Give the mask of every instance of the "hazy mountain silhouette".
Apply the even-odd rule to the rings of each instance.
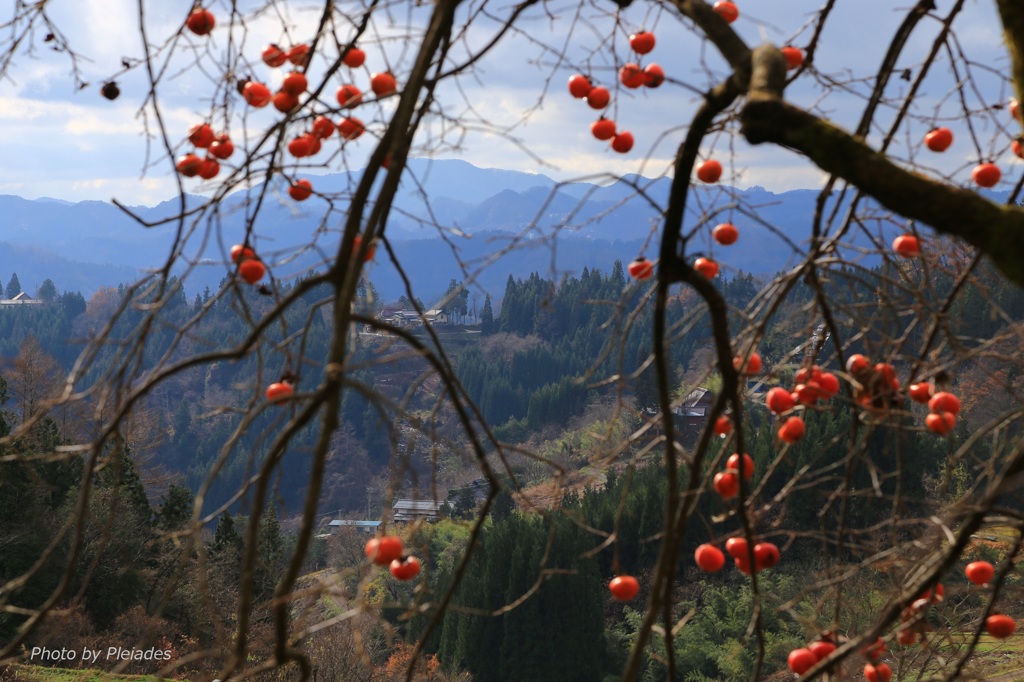
[[[127,267],[70,260],[53,252],[40,247],[6,242],[0,242],[0,283],[4,286],[10,281],[12,273],[16,273],[24,291],[34,298],[38,289],[46,279],[52,279],[60,291],[80,291],[87,299],[98,289],[105,286],[116,286],[120,283],[133,281],[139,277],[139,270]]]
[[[452,278],[463,280],[454,251],[474,273],[496,250],[515,244],[515,249],[489,265],[476,282],[482,289],[500,298],[508,275],[525,276],[535,270],[555,279],[586,267],[609,269],[616,258],[631,261],[659,225],[657,207],[667,203],[671,182],[668,178],[650,179],[632,175],[606,185],[582,183],[560,185],[545,175],[476,167],[464,161],[411,159],[385,232],[424,302],[443,292]],[[231,271],[225,264],[225,249],[245,238],[248,207],[263,187],[229,195],[212,221],[156,224],[179,213],[182,204],[178,197],[155,206],[130,208],[148,228],[112,204],[94,201],[70,203],[57,199],[30,200],[0,195],[4,245],[0,245],[0,277],[14,265],[27,286],[38,286],[37,277],[51,277],[63,289],[83,288],[83,293],[127,281],[132,273],[162,266],[177,231],[193,232],[184,253],[202,264],[185,280],[189,296],[206,286],[213,288]],[[709,229],[701,229],[687,247],[692,255],[712,253],[728,272],[773,273],[793,262],[806,244],[818,192],[810,189],[775,194],[758,187],[742,190],[717,185],[693,187],[688,202],[687,230],[693,229],[704,216],[710,225],[729,219],[740,227],[740,241],[727,248],[710,244]],[[254,231],[256,248],[273,266],[276,257],[316,237],[317,248],[274,268],[275,276],[287,279],[319,266],[333,251],[347,216],[345,204],[336,204],[325,221],[325,201],[315,196],[300,204],[288,199],[284,180],[276,179],[267,191]],[[405,293],[382,248],[371,275],[382,296],[391,299]],[[325,193],[353,191],[363,175],[361,170],[312,178],[316,189]],[[854,247],[871,249],[870,231],[884,228],[868,226],[850,232]],[[186,207],[197,206],[203,197],[186,196]],[[206,237],[205,251],[195,252],[202,237]],[[656,246],[649,246],[645,255],[656,258]]]

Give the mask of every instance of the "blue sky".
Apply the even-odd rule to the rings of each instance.
[[[559,179],[618,173],[664,174],[699,100],[693,89],[702,90],[728,73],[720,57],[664,5],[639,1],[616,16],[611,0],[583,4],[555,0],[522,20],[522,32],[510,35],[470,72],[442,89],[437,100],[447,116],[469,118],[474,122],[461,131],[437,118],[427,121],[418,142],[441,158],[462,158],[477,165],[543,173]],[[146,123],[153,124],[151,108],[144,106],[145,82],[138,72],[119,79],[123,94],[115,103],[99,97],[98,86],[120,67],[121,58],[142,55],[135,0],[81,0],[52,4],[52,17],[84,60],[80,65],[90,87],[76,91],[67,58],[39,44],[33,54],[20,53],[0,85],[0,122],[6,163],[0,171],[0,193],[73,200],[117,198],[129,204],[153,204],[177,193],[174,173],[157,138],[147,155]],[[822,39],[816,63],[821,73],[867,79],[876,71],[891,35],[912,4],[882,0],[841,0]],[[211,38],[181,35],[159,98],[172,145],[181,145],[190,126],[208,118],[218,81],[209,55],[223,56],[228,44],[227,1],[207,3],[221,22]],[[633,131],[637,144],[629,155],[618,155],[590,136],[589,126],[597,114],[566,91],[566,78],[581,67],[603,84],[614,85],[617,66],[633,57],[625,38],[641,26],[655,31],[659,44],[643,63],[658,62],[672,80],[656,90],[614,91],[612,111],[621,129]],[[736,134],[735,121],[707,142],[726,167],[725,181],[741,187],[760,185],[774,191],[819,186],[823,176],[797,155],[768,146],[749,148]],[[1005,100],[1007,63],[992,2],[971,0],[955,25],[960,46],[975,62],[980,93],[989,104]],[[822,0],[738,0],[742,17],[733,25],[750,46],[765,41],[803,46],[810,37],[810,24]],[[389,65],[400,77],[414,58],[406,42],[398,39],[408,26],[420,27],[429,8],[396,1],[373,24],[363,45],[368,54],[367,67],[351,75],[365,90],[370,72]],[[274,5],[282,16],[263,15],[232,34],[253,66],[253,75],[277,85],[283,74],[259,63],[260,49],[270,41],[284,42],[282,19],[296,39],[311,39],[319,15],[316,3],[282,2]],[[854,83],[849,92],[825,89],[823,81],[806,75],[787,90],[789,98],[851,128],[860,110],[858,94],[866,92],[871,83]],[[961,111],[945,57],[927,83],[916,113],[928,117],[938,101],[938,120]],[[191,2],[146,2],[146,25],[151,43],[160,43],[178,31]],[[960,183],[979,155],[956,125],[958,139],[942,158],[921,157],[917,160]],[[1020,168],[1004,150],[1012,133],[1006,114],[977,117],[976,130],[986,153],[997,153],[1005,170]],[[308,175],[362,166],[374,143],[366,136],[329,159],[326,151],[302,172]],[[280,115],[271,108],[255,112],[236,104],[230,126],[238,143],[244,124],[253,139]],[[913,68],[932,42],[939,23],[929,19],[916,34],[900,66]],[[456,47],[456,55],[488,40],[497,24],[480,18]],[[894,148],[897,157],[911,159],[929,125],[924,121],[914,124]],[[356,113],[378,131],[392,104],[366,105]],[[466,3],[461,15],[483,8],[499,17],[508,14],[510,3]],[[908,84],[896,80],[887,94],[896,98]],[[316,58],[310,75],[322,73],[326,59]],[[185,181],[188,191],[209,190],[196,180]],[[952,0],[938,0],[938,15],[946,15]],[[325,103],[334,104],[335,81],[326,91]],[[566,59],[556,59],[554,51],[568,43]],[[360,5],[338,3],[356,13]]]

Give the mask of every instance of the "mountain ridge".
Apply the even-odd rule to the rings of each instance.
[[[484,261],[497,238],[531,250],[529,259],[510,253],[498,258],[496,274],[484,273],[477,282],[478,290],[499,298],[509,273],[521,278],[538,269],[554,274],[578,272],[584,267],[610,268],[615,258],[627,262],[637,256],[644,243],[655,244],[661,215],[656,207],[667,204],[672,179],[628,175],[608,184],[560,183],[544,175],[502,169],[480,168],[461,160],[411,159],[388,221],[386,236],[405,263],[424,301],[443,292],[451,279],[462,280],[459,260]],[[0,215],[5,216],[2,238],[12,247],[36,247],[50,256],[54,274],[85,268],[90,274],[76,278],[93,290],[99,286],[117,286],[128,268],[135,272],[164,265],[177,228],[176,220],[147,228],[112,203],[96,201],[70,202],[52,198],[30,200],[10,195],[0,196]],[[760,274],[773,273],[793,262],[795,253],[787,241],[799,245],[806,240],[819,191],[811,189],[774,194],[761,187],[739,189],[718,185],[696,185],[690,188],[688,230],[704,217],[710,225],[730,219],[738,224],[742,238],[727,250],[712,243],[705,228],[688,245],[692,255],[714,255],[729,270]],[[253,226],[253,244],[286,279],[324,265],[314,252],[333,253],[346,215],[342,203],[330,210],[325,200],[315,196],[300,205],[287,198],[285,180],[275,177]],[[184,221],[185,229],[200,231],[185,249],[185,257],[209,267],[195,268],[184,283],[190,296],[206,287],[214,288],[232,271],[225,260],[225,248],[246,238],[247,200],[265,189],[259,186],[225,196],[214,223]],[[404,293],[394,267],[380,254],[371,275],[382,296],[394,298]],[[353,190],[364,170],[310,177],[316,189],[323,194]],[[139,219],[152,225],[178,214],[181,199],[173,197],[154,206],[130,207]],[[184,197],[187,208],[194,208],[207,199],[191,194]],[[318,247],[296,257],[291,252],[315,239]],[[535,247],[557,245],[555,253],[538,258]],[[853,234],[855,245],[871,248],[870,239]],[[288,263],[276,264],[273,254],[289,254]],[[201,251],[191,243],[206,241]],[[646,255],[651,258],[655,249],[648,245]],[[103,282],[104,267],[112,279]]]

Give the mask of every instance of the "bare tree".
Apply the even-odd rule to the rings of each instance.
[[[50,356],[41,348],[38,340],[30,336],[22,346],[18,356],[14,359],[9,373],[8,386],[23,421],[30,421],[51,401],[55,398],[60,389],[60,367],[54,358]]]
[[[89,510],[120,490],[103,479],[130,433],[145,438],[155,403],[200,435],[223,435],[216,459],[206,468],[186,527],[153,534],[149,547],[173,547],[183,555],[160,608],[182,594],[205,639],[169,667],[227,679],[359,670],[387,678],[370,660],[399,637],[374,615],[385,605],[428,619],[418,642],[390,657],[412,680],[435,672],[421,654],[455,600],[498,494],[514,490],[527,514],[560,515],[528,491],[523,471],[542,474],[557,487],[587,482],[574,468],[579,452],[549,452],[543,434],[506,443],[462,384],[451,351],[421,308],[417,330],[386,322],[365,302],[367,263],[386,258],[399,274],[409,302],[419,300],[388,231],[402,187],[422,194],[421,225],[436,230],[460,257],[459,227],[440,219],[409,158],[447,156],[480,130],[551,163],[511,126],[497,123],[464,90],[507,57],[506,44],[524,50],[543,82],[524,121],[571,97],[552,85],[579,71],[586,97],[601,77],[637,127],[648,123],[628,102],[633,84],[688,92],[696,103],[656,131],[674,153],[660,170],[653,146],[641,170],[670,179],[665,201],[636,176],[607,172],[578,179],[619,182],[657,215],[647,242],[657,264],[606,302],[610,371],[596,366],[582,380],[606,398],[587,460],[594,482],[659,458],[665,477],[658,550],[623,679],[634,680],[654,655],[670,680],[682,678],[674,653],[690,622],[678,598],[686,534],[699,528],[717,541],[744,537],[750,549],[735,559],[749,573],[751,680],[765,676],[765,603],[755,546],[770,536],[785,550],[809,534],[786,527],[799,492],[820,524],[821,574],[801,587],[801,596],[821,606],[805,627],[833,631],[837,649],[805,670],[805,678],[847,679],[865,644],[922,628],[930,597],[986,526],[1013,531],[988,591],[971,593],[970,615],[942,632],[957,645],[951,655],[928,654],[905,668],[946,680],[961,676],[992,613],[1009,608],[1003,594],[1024,534],[1016,491],[1023,472],[1020,319],[1000,292],[1024,285],[1024,214],[1017,205],[1024,180],[1002,162],[1020,151],[1021,120],[1004,111],[1010,92],[1024,97],[1024,5],[997,0],[998,20],[961,0],[922,0],[892,11],[901,18],[878,67],[830,66],[828,35],[850,2],[827,0],[800,25],[754,48],[724,2],[459,3],[323,2],[310,17],[290,2],[196,8],[165,35],[153,35],[152,3],[139,2],[137,21],[143,52],[104,79],[103,95],[113,100],[129,81],[144,83],[139,111],[149,142],[146,173],[175,166],[178,197],[174,215],[151,222],[119,203],[143,228],[170,227],[173,236],[160,269],[122,291],[95,297],[79,327],[94,338],[59,391],[46,388],[54,368],[30,376],[27,358],[10,381],[24,422],[0,440],[0,463],[19,467],[26,459],[13,445],[55,405],[85,403],[98,424],[95,437],[44,452],[47,461],[83,461],[82,477],[65,522],[26,570],[0,585],[0,605],[21,619],[0,657],[13,657],[52,613],[75,613],[80,566],[104,525]],[[469,462],[487,491],[443,590],[387,593],[367,565],[342,567],[321,582],[304,574],[321,522],[320,499],[383,452],[389,473],[382,521],[405,485],[440,499],[439,471]],[[797,157],[826,176],[800,237],[718,179],[736,180],[740,147]],[[710,230],[725,215],[788,252],[790,265],[741,306],[732,306],[713,276],[729,260]],[[73,38],[51,19],[49,3],[17,3],[0,53],[0,76],[15,78],[21,57],[49,42],[70,60],[75,84],[87,81]],[[304,494],[293,541],[269,600],[257,598],[267,568],[261,541],[301,438],[311,433],[301,466]],[[578,205],[551,224],[547,214],[561,183],[539,213],[485,259],[459,257],[462,304],[484,268],[537,238],[556,255],[563,232],[584,231],[598,222]],[[929,395],[947,388],[959,394],[971,432],[940,457],[945,470],[926,481],[904,458],[910,435],[948,432],[958,418],[951,402],[915,411],[909,390],[916,384]],[[727,456],[752,451],[753,422],[776,419],[762,410],[763,390],[777,386],[796,394],[771,427],[778,435],[755,480],[738,475],[734,494],[716,495],[715,474],[728,472]],[[624,41],[645,21],[699,54],[693,70],[679,63],[641,73]],[[286,245],[269,237],[272,208],[315,196],[324,213],[316,231]],[[178,76],[195,72],[205,113],[193,131],[180,130],[167,102]],[[934,167],[917,142],[929,129],[949,127],[972,148],[962,165]],[[209,548],[204,530],[242,499],[248,509],[236,555]],[[223,287],[194,309],[183,302],[182,282],[210,258],[224,269]],[[693,388],[717,388],[700,432],[686,439],[674,416]],[[890,588],[866,614],[844,594],[844,585],[880,571],[892,578]],[[344,415],[354,403],[376,442],[343,466]],[[983,30],[1006,41],[1000,64],[982,64],[959,32],[987,20]],[[348,170],[359,134],[374,148],[345,187],[320,187],[314,169]],[[689,366],[678,366],[671,354],[705,315],[711,332]],[[819,415],[838,425],[821,451],[801,452],[795,442]],[[528,602],[555,572],[544,553],[534,584],[493,613],[496,617]],[[594,553],[620,550],[621,505],[611,528],[592,528]],[[34,574],[58,566],[40,599],[26,606],[15,596]],[[951,319],[956,311],[1003,321],[994,335],[981,337]],[[624,352],[627,334],[649,318],[650,352],[640,360]],[[997,198],[964,181],[970,165],[981,185],[1002,165],[1009,193]],[[294,70],[276,95],[262,82],[270,64],[290,57]],[[658,410],[636,409],[633,390],[654,373]],[[849,130],[829,120],[834,101],[845,97],[859,113]],[[203,375],[202,392],[185,399],[166,390],[191,373]],[[226,558],[237,555],[238,594],[225,614]],[[253,370],[243,385],[218,383],[218,372],[245,361]],[[362,51],[375,72],[369,93],[353,89]],[[237,312],[235,329],[205,326],[217,305]],[[373,384],[375,367],[401,367],[401,385]],[[966,386],[985,385],[989,401],[974,413]],[[328,656],[332,636],[366,656]],[[613,150],[631,149],[634,136],[613,127]],[[244,215],[242,234],[224,228],[229,210]],[[317,260],[311,272],[293,272],[290,264],[307,255]],[[504,338],[490,349],[536,346],[533,341]],[[244,471],[228,495],[219,489],[228,471]],[[868,505],[887,512],[867,525],[857,515]],[[261,56],[249,36],[278,35]],[[325,358],[310,352],[317,334],[327,334]],[[805,83],[821,100],[787,96]],[[272,102],[282,115],[267,118],[257,111]],[[818,369],[841,381],[824,390]]]

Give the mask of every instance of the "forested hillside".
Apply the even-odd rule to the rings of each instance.
[[[504,296],[496,304],[489,301],[482,323],[468,327],[451,323],[439,331],[462,334],[467,340],[453,355],[457,374],[486,419],[512,437],[522,439],[544,426],[562,424],[583,414],[587,404],[615,391],[600,382],[613,373],[636,371],[650,351],[650,332],[643,319],[624,320],[622,310],[639,302],[643,291],[629,286],[618,261],[605,272],[587,269],[557,284],[534,274],[525,280],[509,277]],[[227,443],[234,443],[216,484],[206,494],[214,508],[227,500],[265,436],[280,416],[280,410],[267,409],[243,423],[237,416],[213,409],[227,398],[240,406],[260,392],[258,387],[286,372],[296,374],[300,388],[304,372],[318,372],[318,358],[326,357],[329,319],[317,308],[320,297],[316,290],[303,294],[293,315],[269,332],[266,352],[218,362],[205,371],[184,371],[173,384],[146,395],[133,438],[138,441],[138,455],[195,491]],[[79,293],[62,293],[53,304],[0,311],[0,346],[11,360],[32,340],[65,370],[71,370],[87,341],[107,325],[107,318],[123,308],[104,346],[90,353],[79,371],[78,389],[87,390],[99,381],[114,359],[128,352],[137,353],[141,371],[148,372],[157,361],[168,362],[212,338],[237,343],[244,339],[245,319],[258,316],[274,298],[244,289],[242,299],[213,298],[208,291],[190,302],[174,281],[165,292],[137,291],[126,286],[98,291],[87,303]],[[363,396],[382,389],[398,400],[404,380],[427,369],[413,358],[383,369],[373,360],[388,344],[382,336],[362,335],[351,360],[363,390],[349,393],[341,409],[342,429],[339,442],[348,453],[331,463],[336,482],[323,501],[324,509],[365,509],[363,489],[386,471],[390,460],[389,439],[402,437],[402,418],[382,405],[372,404]],[[278,489],[285,509],[299,507],[311,435],[300,430],[287,455],[291,464],[282,473]],[[706,322],[696,318],[673,358],[680,371],[687,367],[695,350],[707,345],[710,336]],[[752,277],[741,274],[721,285],[732,303],[743,307],[755,293]],[[144,308],[159,296],[162,301],[160,316],[147,344],[131,349],[131,341],[145,322]],[[80,410],[65,436],[70,439],[90,428],[87,410]],[[288,329],[307,324],[310,329],[301,344],[288,341]],[[370,287],[363,310],[374,315],[382,306]],[[283,284],[273,296],[288,296],[293,284]],[[682,319],[685,305],[677,300],[673,309]],[[641,399],[653,406],[655,400],[649,391]],[[427,455],[412,448],[413,462]],[[451,413],[441,413],[442,422],[452,420]],[[625,331],[621,347],[617,334]]]
[[[558,513],[533,505],[529,494],[500,497],[454,597],[457,608],[434,629],[425,649],[444,670],[490,680],[596,680],[620,670],[635,639],[637,611],[609,602],[602,585],[614,574],[649,576],[654,569],[665,497],[663,465],[648,456],[644,437],[613,456],[620,462],[601,477],[585,473],[610,452],[591,434],[613,428],[636,429],[654,417],[658,397],[645,365],[650,345],[646,288],[628,282],[618,261],[605,272],[590,269],[556,284],[539,276],[509,279],[501,301],[486,301],[480,325],[436,326],[434,333],[466,336],[450,353],[461,384],[502,438],[549,453],[577,482],[560,500]],[[39,637],[74,644],[115,641],[141,622],[160,629],[170,649],[211,636],[219,625],[193,595],[196,575],[218,585],[224,604],[233,599],[249,498],[229,498],[282,418],[276,405],[247,418],[211,409],[215,404],[251,402],[268,375],[291,372],[298,387],[327,351],[327,324],[314,289],[280,329],[268,328],[268,352],[213,364],[206,372],[188,371],[146,398],[127,431],[109,448],[87,513],[100,527],[86,526],[82,556],[70,578],[83,592],[72,635],[44,629]],[[761,577],[768,670],[784,669],[786,653],[828,624],[799,593],[799,576],[819,569],[822,546],[818,531],[841,522],[866,540],[843,551],[852,562],[874,546],[873,530],[895,512],[885,500],[897,500],[902,514],[926,514],[934,499],[954,498],[965,481],[986,477],[985,467],[953,457],[976,423],[1006,408],[1006,399],[971,383],[984,366],[950,367],[960,379],[949,387],[966,397],[960,428],[944,441],[923,430],[892,439],[916,418],[911,411],[868,435],[871,463],[845,471],[849,486],[866,492],[830,506],[814,486],[789,487],[799,470],[835,471],[847,448],[850,413],[826,408],[806,413],[805,437],[780,453],[773,417],[758,401],[766,385],[753,381],[746,387],[754,402],[744,416],[747,449],[756,471],[747,488],[767,502],[763,536],[786,550],[784,563]],[[53,380],[61,367],[72,369],[86,339],[107,323],[104,316],[124,307],[105,344],[86,356],[76,388],[101,400],[103,368],[127,348],[136,353],[143,372],[206,338],[243,339],[245,316],[259,317],[270,297],[246,289],[237,301],[202,295],[189,302],[174,285],[166,291],[101,290],[87,302],[77,293],[58,294],[48,305],[0,310],[1,347],[9,349],[0,389],[2,437],[63,388]],[[361,335],[351,359],[364,390],[349,392],[340,409],[341,427],[321,508],[362,515],[367,487],[396,469],[391,444],[401,442],[405,494],[429,497],[431,461],[441,461],[440,491],[451,490],[450,515],[473,518],[475,503],[454,499],[464,482],[457,440],[446,453],[419,444],[415,424],[432,404],[428,393],[406,393],[410,381],[433,385],[427,365],[412,356],[382,367],[375,360],[392,342],[378,335]],[[55,409],[17,445],[21,464],[5,460],[0,485],[5,546],[0,580],[20,575],[53,539],[50,532],[73,513],[74,492],[82,483],[82,468],[76,460],[50,462],[30,458],[76,442],[92,427],[92,414]],[[681,538],[679,613],[691,608],[704,638],[677,640],[675,655],[694,680],[740,680],[749,677],[752,658],[740,651],[751,596],[741,575],[702,576],[689,560],[697,546],[743,531],[739,520],[722,501],[703,494],[694,513],[704,521]],[[299,430],[276,474],[278,494],[261,522],[255,594],[258,603],[271,596],[289,539],[277,521],[301,505],[311,436]],[[964,340],[999,339],[1024,317],[1024,304],[998,279],[982,270],[949,320]],[[706,312],[681,295],[667,307],[675,334],[671,370],[678,399],[696,387],[721,385],[706,363],[711,334]],[[760,348],[765,362],[797,364],[809,341],[828,346],[828,334],[806,338],[808,288],[771,316]],[[431,547],[423,558],[427,593],[444,594],[468,537],[458,519],[411,532],[406,541]],[[230,505],[207,530],[204,551],[172,562],[162,552],[167,535],[185,527],[200,488],[208,510]],[[357,537],[320,538],[306,568],[333,568],[356,578]],[[825,287],[829,298],[854,302],[885,285],[886,271],[837,271]],[[21,590],[18,603],[35,604],[58,583],[62,566],[48,561]],[[754,300],[759,283],[743,275],[716,283],[736,314]],[[130,346],[145,305],[162,295],[159,325],[143,348]],[[547,482],[548,472],[523,460],[512,471],[521,491]],[[880,312],[856,349],[874,353],[884,341],[890,321]],[[386,610],[408,643],[423,635],[429,620],[417,617],[404,626],[402,610]],[[979,318],[971,308],[974,297],[1000,301],[1006,316]],[[889,589],[884,571],[857,585],[866,600]],[[400,411],[362,398],[369,390],[407,401]],[[938,279],[917,296],[943,300],[953,283]],[[443,409],[430,416],[435,430],[449,432],[455,415]],[[288,325],[308,326],[302,347],[288,342]],[[363,286],[365,314],[377,313],[372,286]],[[651,679],[665,674],[654,656],[643,665]],[[731,441],[721,441],[707,461],[729,455]],[[20,619],[7,615],[0,636],[10,636]],[[629,410],[609,413],[608,406],[625,397]],[[159,620],[147,616],[156,598],[163,600]],[[212,466],[221,471],[217,484],[204,486]],[[374,499],[370,516],[383,514],[384,499]],[[540,585],[551,587],[508,609]],[[969,596],[964,585],[948,584],[951,593]],[[282,285],[273,296],[286,296],[295,284]],[[789,599],[791,616],[774,610]],[[410,333],[431,344],[421,326]],[[625,395],[615,376],[629,376]]]
[[[0,119],[7,162],[0,174],[0,316],[0,678],[68,679],[61,667],[95,679],[122,672],[195,680],[414,682],[723,682],[1024,679],[1024,308],[1024,2],[821,0],[815,3],[702,0],[473,1],[259,0],[52,2],[13,2],[0,38]]]

